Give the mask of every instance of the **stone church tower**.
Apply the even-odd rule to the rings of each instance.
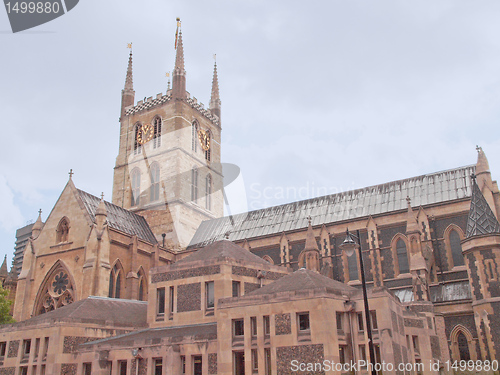
[[[221,106],[216,64],[214,68],[210,104],[208,110],[186,91],[186,76],[182,36],[182,31],[178,36],[172,88],[165,93],[139,101],[134,105],[135,96],[132,73],[132,53],[130,53],[125,84],[122,95],[119,150],[114,171],[113,192],[112,202],[116,205],[139,214],[145,217],[158,242],[169,248],[182,249],[186,247],[202,221],[223,216],[221,150]]]

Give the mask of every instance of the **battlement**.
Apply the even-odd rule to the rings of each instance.
[[[127,107],[125,113],[127,115],[131,115],[142,111],[162,104],[170,100],[171,100],[171,95],[168,91],[166,95],[162,95],[162,93],[157,94],[156,98],[150,97],[146,99],[146,101],[142,100],[137,102],[137,105]]]
[[[130,115],[149,109],[162,104],[171,100],[172,96],[171,93],[171,89],[164,95],[161,93],[157,94],[154,100],[152,96],[147,98],[146,100],[139,100],[135,106],[130,106],[125,108],[125,115],[129,116]],[[210,110],[205,108],[203,103],[198,103],[197,99],[194,97],[191,98],[189,92],[186,92],[187,96],[186,103],[190,105],[194,109],[209,120],[215,125],[220,126],[218,116],[214,115]]]
[[[213,123],[218,126],[220,126],[219,122],[219,118],[215,115],[209,110],[204,108],[204,107],[203,103],[198,103],[196,98],[192,98],[188,97],[185,102],[190,105],[193,109],[195,109],[201,114],[211,121]]]

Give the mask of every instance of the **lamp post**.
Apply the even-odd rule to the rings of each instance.
[[[353,255],[356,248],[358,249],[359,260],[360,266],[362,286],[363,296],[364,301],[365,317],[366,325],[368,336],[369,356],[371,367],[371,374],[376,375],[375,366],[375,357],[372,334],[371,324],[370,313],[367,295],[364,267],[361,249],[360,238],[359,230],[357,230],[357,235],[351,234],[347,228],[346,233],[346,237],[344,241],[340,247],[345,253],[349,257]],[[353,239],[356,238],[357,242]]]

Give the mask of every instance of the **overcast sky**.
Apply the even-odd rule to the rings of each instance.
[[[113,169],[118,147],[120,96],[124,83],[128,56],[127,43],[133,41],[135,100],[166,92],[165,72],[173,70],[175,18],[181,17],[188,91],[208,106],[213,68],[213,53],[217,54],[222,106],[223,162],[234,163],[242,168],[249,208],[254,209],[476,163],[475,144],[481,145],[488,156],[494,180],[500,176],[500,1],[328,1],[150,0],[144,1],[82,0],[71,12],[47,24],[12,35],[5,10],[0,9],[0,99],[2,106],[0,161],[0,255],[12,256],[16,229],[37,217],[40,207],[45,221],[67,181],[69,168],[73,168],[76,186],[97,196],[103,191],[107,200],[111,200]]]

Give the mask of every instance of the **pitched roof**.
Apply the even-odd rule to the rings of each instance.
[[[223,260],[227,258],[242,261],[246,263],[270,266],[270,263],[255,255],[249,251],[227,240],[220,240],[204,247],[192,254],[175,263],[178,264],[183,264],[188,262],[203,261],[214,259]]]
[[[474,179],[473,185],[471,203],[467,224],[466,237],[469,238],[478,235],[497,233],[500,233],[500,225],[486,200],[480,190],[475,180]]]
[[[206,323],[204,324],[196,324],[185,326],[180,326],[157,328],[147,329],[104,339],[83,344],[85,347],[102,344],[110,344],[115,346],[136,344],[144,340],[159,340],[167,338],[178,338],[195,336],[195,339],[211,339],[215,340],[217,337],[217,323]]]
[[[124,209],[109,202],[104,201],[107,212],[107,222],[110,227],[131,235],[136,235],[141,239],[150,243],[154,244],[158,243],[145,218],[128,210]],[[95,215],[101,199],[77,188],[78,193],[84,204],[93,222],[95,222]]]
[[[272,283],[244,295],[246,296],[253,296],[278,293],[283,292],[295,292],[318,289],[337,292],[338,293],[351,295],[359,291],[355,288],[331,279],[316,272],[302,268],[291,274],[285,276]]]
[[[104,324],[128,327],[147,327],[147,302],[103,297],[91,296],[87,298],[34,317],[22,322],[15,323],[23,326],[40,324],[45,322],[50,323],[58,321],[75,322],[95,324]]]
[[[410,197],[413,206],[421,206],[471,197],[472,192],[470,177],[474,172],[476,166],[472,165],[444,171],[428,174],[360,189],[267,208],[227,217],[218,218],[202,222],[194,236],[188,248],[200,247],[221,239],[228,233],[230,241],[236,241],[295,230],[307,228],[308,224],[307,216],[312,216],[312,226],[354,219],[394,211],[407,209],[406,196]]]

